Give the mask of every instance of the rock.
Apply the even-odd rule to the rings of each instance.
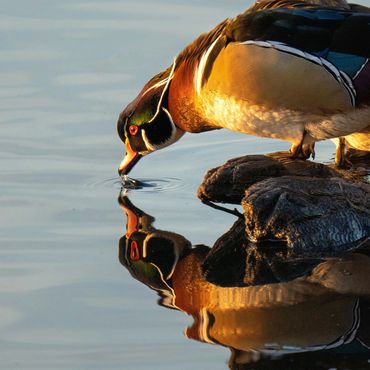
[[[253,240],[258,241],[265,239],[281,239],[286,240],[290,251],[290,257],[317,256],[337,255],[358,246],[370,236],[370,184],[355,184],[339,178],[327,178],[288,176],[277,178],[271,178],[257,183],[246,190],[246,195],[242,202],[245,213],[246,232],[248,237]]]
[[[369,169],[369,163],[365,162],[365,172],[358,169],[347,170],[334,168],[323,164],[300,160],[292,160],[287,153],[279,152],[265,155],[249,155],[230,160],[224,165],[208,171],[203,182],[198,190],[198,197],[205,202],[217,202],[242,203],[245,213],[246,238],[226,235],[229,239],[226,244],[224,236],[217,242],[208,257],[215,264],[224,259],[241,258],[243,252],[247,259],[250,251],[235,250],[233,239],[243,240],[245,245],[251,240],[257,243],[267,240],[286,241],[288,252],[284,258],[320,258],[339,254],[359,246],[363,242],[370,237],[370,187],[366,174]],[[242,267],[239,263],[236,269],[227,273],[231,280],[240,277]],[[244,223],[240,222],[231,230],[241,232]],[[211,280],[211,268],[205,263],[205,270]]]
[[[313,162],[296,159],[294,160],[289,157],[289,153],[283,152],[278,152],[265,155],[249,155],[242,157],[232,159],[222,166],[209,170],[198,190],[198,197],[202,200],[217,202],[239,204],[244,196],[246,189],[254,184],[269,178],[274,177],[289,176],[287,175],[310,177],[314,176],[323,178],[338,177],[340,176],[336,170],[322,164]]]

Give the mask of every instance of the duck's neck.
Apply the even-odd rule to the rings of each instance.
[[[168,100],[168,107],[175,124],[181,129],[187,132],[197,133],[217,129],[215,125],[207,121],[203,115],[201,114],[199,98],[196,93],[194,80],[194,76],[197,66],[197,62],[194,60],[189,60],[184,62],[177,68],[169,89]]]
[[[225,20],[209,32],[203,34],[180,53],[176,60],[177,65],[169,88],[168,101],[169,110],[176,125],[183,130],[189,132],[200,132],[217,129],[215,125],[205,119],[204,115],[201,114],[200,109],[201,102],[199,97],[196,92],[195,81],[196,71],[202,57],[220,36],[228,24],[228,20]]]

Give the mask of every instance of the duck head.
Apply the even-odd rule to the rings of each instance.
[[[178,128],[174,123],[168,108],[168,94],[175,67],[175,62],[173,66],[155,76],[147,83],[139,94],[122,112],[119,117],[117,124],[118,133],[121,139],[125,143],[126,149],[126,154],[119,167],[119,175],[127,175],[142,157],[152,152],[170,145],[178,140],[185,132]]]

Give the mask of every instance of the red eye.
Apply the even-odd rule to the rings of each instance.
[[[138,132],[139,128],[138,130],[138,126],[134,125],[131,125],[129,128],[129,133],[133,136],[135,136]]]
[[[132,261],[136,261],[140,259],[140,255],[138,243],[136,241],[132,241],[131,244],[130,254],[130,258]]]

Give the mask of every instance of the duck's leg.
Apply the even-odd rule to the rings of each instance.
[[[315,159],[315,144],[314,142],[309,144],[304,144],[302,148],[303,153],[306,159],[310,159],[308,158],[312,157],[312,159]]]
[[[339,139],[338,137],[338,142],[336,150],[335,161],[336,166],[340,168],[344,168],[348,166],[348,165],[351,166],[351,162],[348,159],[346,155],[346,143],[345,138],[341,137]]]
[[[302,138],[299,144],[292,144],[291,148],[290,149],[291,154],[291,158],[295,159],[297,158],[304,159],[308,159],[312,156],[313,160],[315,157],[315,143],[305,144],[304,143],[305,138],[307,133],[305,129],[302,136]]]

